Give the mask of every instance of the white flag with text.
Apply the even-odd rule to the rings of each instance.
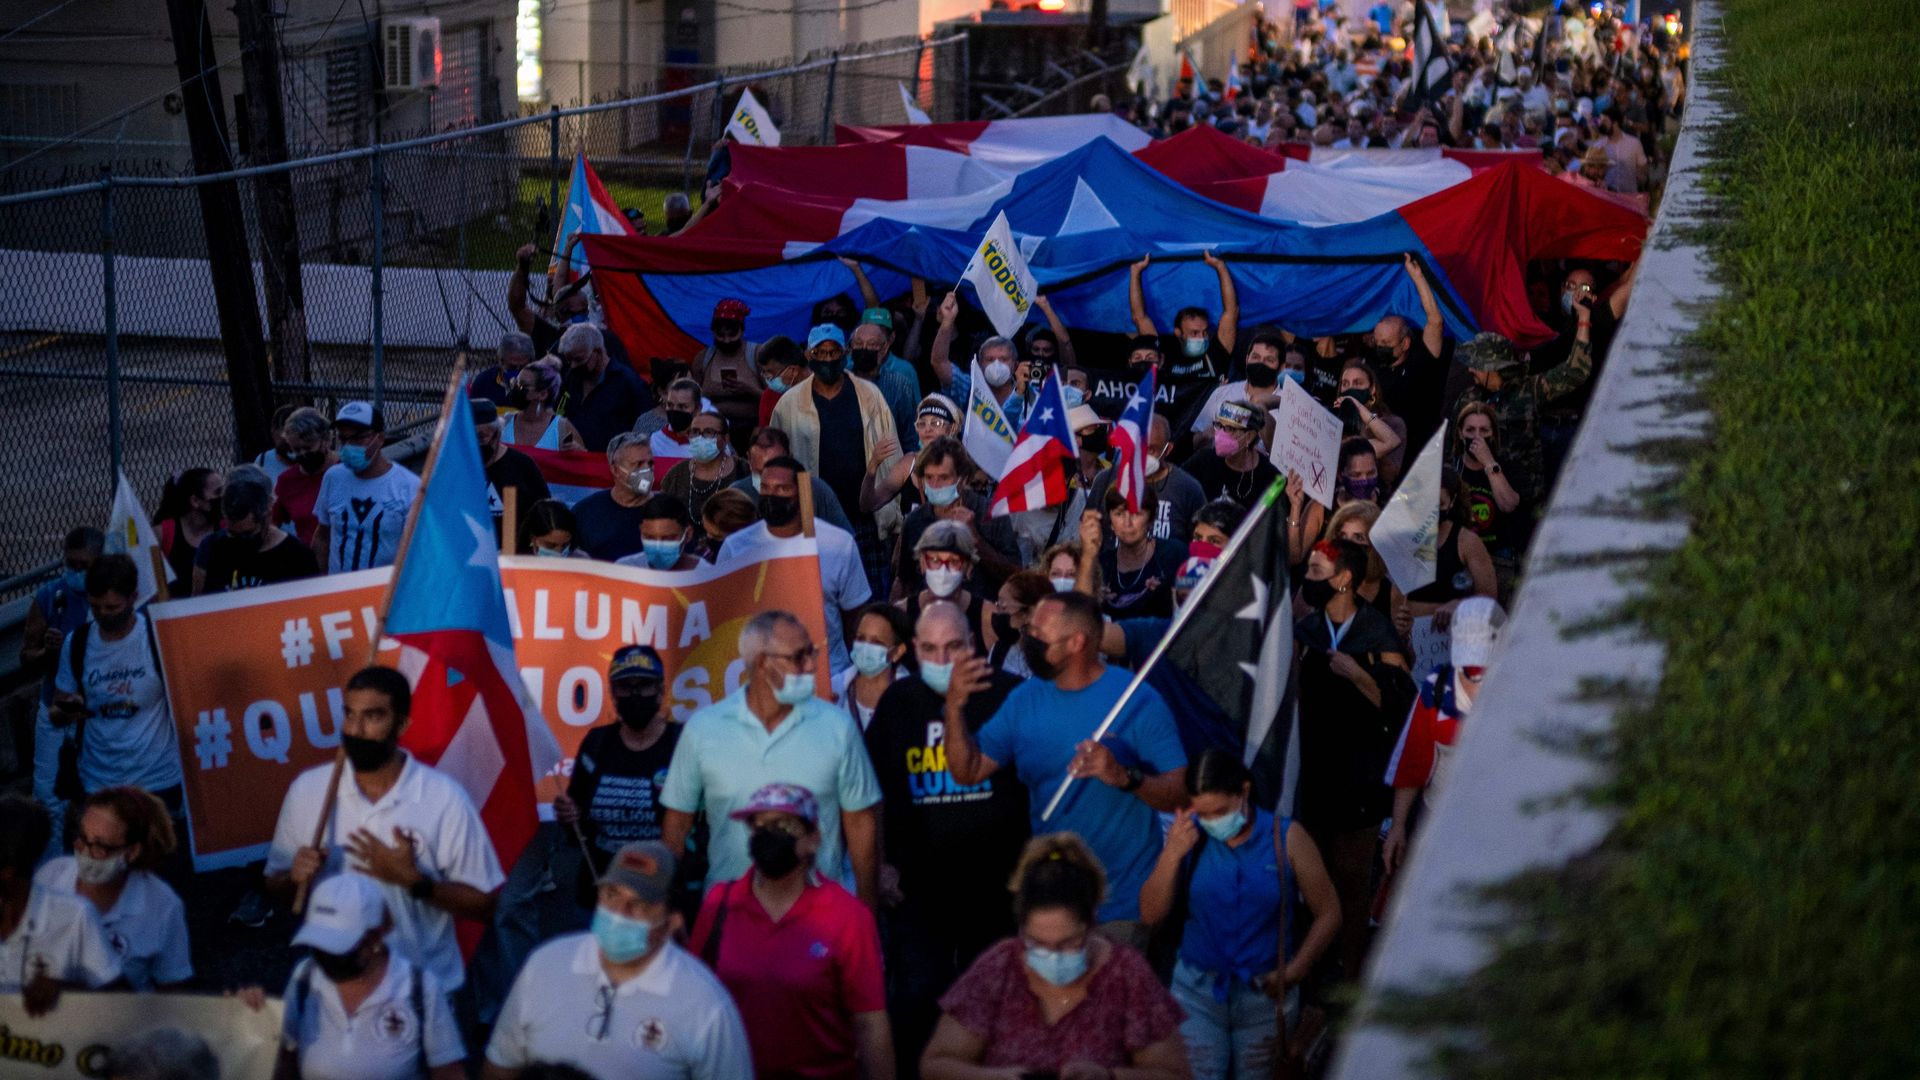
[[[1011,338],[1027,318],[1037,286],[1018,247],[1014,242],[1005,212],[1001,211],[986,232],[961,277],[974,285],[979,302],[998,334]]]
[[[976,357],[972,362],[970,374],[971,389],[969,399],[964,405],[966,415],[963,430],[963,444],[975,463],[996,481],[1003,476],[1007,462],[1017,438],[1017,433],[995,399]]]
[[[749,89],[743,91],[724,132],[739,141],[749,145],[778,147],[781,143],[780,133],[766,110]]]

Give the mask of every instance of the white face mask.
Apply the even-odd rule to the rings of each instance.
[[[990,387],[998,388],[1006,385],[1012,379],[1012,371],[1010,365],[1003,360],[996,359],[986,363],[983,368],[983,373]]]
[[[1149,454],[1146,459],[1145,466],[1146,472],[1149,476],[1154,475],[1159,473],[1163,463],[1159,455]]]
[[[122,854],[103,859],[95,858],[83,853],[75,853],[76,877],[79,882],[95,886],[108,884],[118,879],[126,873],[128,867],[126,855]]]
[[[959,570],[945,567],[936,567],[925,572],[925,577],[928,588],[938,597],[949,597],[958,590],[964,578],[964,574]]]

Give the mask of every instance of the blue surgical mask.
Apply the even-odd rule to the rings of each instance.
[[[591,932],[599,948],[609,961],[618,964],[630,963],[645,956],[651,947],[652,925],[646,921],[629,918],[600,907],[595,910],[591,925]]]
[[[1236,835],[1246,826],[1247,818],[1244,807],[1217,818],[1197,818],[1198,824],[1213,839],[1224,842]]]
[[[704,435],[696,435],[691,438],[688,444],[690,457],[694,462],[704,463],[712,461],[719,456],[719,443],[716,437]]]
[[[775,688],[774,695],[779,704],[790,706],[801,704],[815,695],[815,677],[810,673],[795,673],[786,674],[781,685]]]
[[[572,556],[572,547],[554,548],[542,547],[536,545],[533,550],[534,555],[543,557],[568,558]]]
[[[1067,385],[1062,388],[1062,395],[1069,410],[1085,403],[1085,394],[1078,386]]]
[[[952,663],[938,664],[925,661],[920,661],[919,670],[922,681],[936,694],[943,695],[947,693],[954,667]]]
[[[926,497],[929,504],[936,507],[951,505],[958,497],[958,484],[952,484],[943,486],[928,486],[925,490]]]
[[[787,391],[789,387],[785,380],[778,376],[772,376],[767,380],[769,388],[778,393],[783,393]]]
[[[1574,296],[1572,292],[1562,292],[1560,299],[1560,305],[1565,313],[1571,314],[1573,310],[1573,304]]]
[[[1182,348],[1185,355],[1191,358],[1195,358],[1205,355],[1208,349],[1209,342],[1207,338],[1185,338],[1182,342]]]
[[[1298,385],[1304,386],[1306,373],[1302,370],[1296,369],[1283,369],[1282,374],[1283,377],[1292,381]]]
[[[755,473],[751,475],[751,485],[756,494],[761,493],[763,481],[761,474]]]
[[[643,540],[643,550],[645,561],[650,568],[663,570],[672,568],[680,559],[682,552],[682,545],[680,541],[672,540]]]
[[[1086,973],[1088,966],[1088,957],[1085,948],[1069,951],[1064,950],[1056,951],[1029,945],[1025,951],[1025,962],[1033,971],[1050,984],[1057,986],[1066,986],[1076,981]]]
[[[887,669],[889,665],[886,647],[874,642],[856,641],[850,647],[849,651],[853,666],[860,674],[871,677],[879,674]]]
[[[355,444],[345,444],[340,449],[340,461],[347,466],[351,472],[358,474],[363,472],[371,465],[371,455],[365,447]]]
[[[63,572],[60,580],[63,588],[73,592],[84,592],[85,572],[69,568]]]

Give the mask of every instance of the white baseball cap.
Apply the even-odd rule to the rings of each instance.
[[[1506,614],[1496,601],[1489,597],[1474,596],[1462,600],[1454,612],[1451,622],[1451,662],[1456,669],[1471,667],[1486,667],[1491,659],[1500,629],[1506,620]]]
[[[373,881],[358,873],[345,872],[326,879],[316,886],[310,898],[304,923],[293,939],[293,943],[333,954],[343,954],[352,950],[368,932],[381,926],[385,921],[385,903],[379,888]]]

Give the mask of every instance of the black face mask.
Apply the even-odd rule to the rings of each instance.
[[[1109,440],[1107,431],[1103,428],[1099,428],[1079,436],[1079,444],[1082,451],[1097,454],[1104,454],[1109,448]]]
[[[881,361],[881,350],[869,349],[854,349],[849,354],[853,369],[856,373],[867,374],[877,370]]]
[[[676,433],[684,432],[690,428],[694,415],[691,411],[681,410],[664,410],[667,428]]]
[[[388,763],[397,751],[397,740],[371,739],[342,734],[341,739],[345,754],[354,771],[364,773],[376,771]]]
[[[347,954],[335,954],[315,949],[311,953],[314,963],[327,978],[336,984],[354,979],[365,973],[370,966],[369,960],[361,949],[357,948]]]
[[[1276,385],[1279,378],[1279,370],[1261,363],[1249,363],[1246,367],[1245,380],[1250,387],[1265,389]]]
[[[800,864],[800,857],[797,850],[797,838],[783,830],[770,828],[760,828],[751,833],[749,843],[749,855],[754,866],[765,877],[771,879],[781,879],[794,871]]]
[[[808,361],[808,367],[813,375],[826,385],[836,385],[844,375],[845,365],[845,359],[841,358],[830,361]]]
[[[95,617],[95,622],[102,631],[115,634],[125,631],[133,625],[135,614],[133,607],[128,607],[121,614],[110,619]]]
[[[1369,351],[1377,364],[1385,366],[1392,366],[1396,359],[1396,351],[1394,346],[1374,344]]]
[[[231,543],[236,547],[244,551],[253,552],[260,550],[264,538],[262,532],[258,531],[244,534],[229,532],[228,536]]]
[[[326,465],[327,453],[324,449],[300,454],[293,458],[297,466],[303,471],[310,474],[320,471]]]
[[[1302,601],[1315,610],[1323,609],[1336,593],[1330,579],[1307,579],[1302,582],[1299,592]]]
[[[1044,680],[1050,680],[1059,674],[1059,667],[1048,660],[1049,645],[1031,636],[1023,635],[1020,640],[1021,651],[1028,667],[1035,677]]]
[[[761,518],[769,525],[775,527],[783,527],[790,524],[797,518],[799,511],[798,499],[790,496],[778,496],[762,495],[761,500]]]
[[[516,384],[507,391],[507,406],[517,409],[525,409],[529,405],[527,389]]]
[[[1018,633],[1013,627],[1009,616],[1001,612],[995,611],[989,618],[997,640],[1008,640],[1014,638]]]
[[[637,694],[615,697],[614,702],[617,715],[621,723],[633,730],[638,731],[646,728],[657,715],[660,698],[656,692],[647,694]]]

